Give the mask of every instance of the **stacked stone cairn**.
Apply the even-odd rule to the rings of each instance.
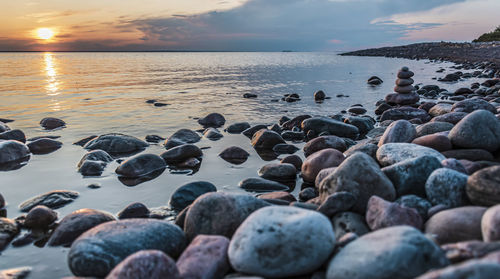
[[[388,104],[405,105],[412,105],[418,102],[420,98],[416,91],[415,87],[412,85],[415,81],[410,77],[414,77],[414,73],[407,68],[409,67],[402,67],[398,72],[397,76],[396,85],[394,89],[395,93],[393,93],[386,95],[385,100]]]

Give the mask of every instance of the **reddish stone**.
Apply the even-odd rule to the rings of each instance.
[[[405,225],[412,226],[418,229],[422,229],[423,221],[418,211],[412,208],[404,207],[396,203],[389,202],[377,196],[372,196],[368,202],[366,214],[366,221],[371,230],[376,230],[393,226]]]
[[[258,196],[258,198],[263,199],[274,199],[283,200],[289,202],[293,202],[297,201],[295,197],[291,194],[287,192],[283,191],[278,191],[276,192],[266,193]]]
[[[336,167],[342,163],[344,159],[344,155],[339,151],[335,149],[330,148],[324,149],[314,153],[307,158],[304,162],[302,166],[302,176],[304,181],[312,183],[315,182],[316,177],[319,172],[323,169],[327,168]]]
[[[412,143],[413,143],[423,146],[429,147],[441,152],[444,151],[450,150],[452,147],[451,141],[447,138],[449,137],[439,134],[431,134],[425,136],[419,137],[413,140]]]
[[[159,278],[172,279],[180,279],[179,272],[175,264],[175,261],[163,252],[158,250],[142,250],[131,255],[126,258],[112,270],[106,279],[119,279],[154,278],[161,279]]]

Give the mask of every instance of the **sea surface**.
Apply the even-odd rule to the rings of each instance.
[[[115,214],[132,202],[141,202],[151,208],[167,205],[171,194],[178,187],[190,181],[205,180],[214,183],[220,191],[239,191],[238,182],[245,178],[256,177],[258,168],[267,163],[252,149],[249,139],[242,135],[224,134],[224,138],[218,141],[203,139],[196,145],[210,148],[205,150],[201,169],[193,174],[177,173],[167,170],[155,179],[132,187],[122,184],[114,173],[117,163],[110,163],[101,177],[84,178],[77,172],[76,165],[85,152],[84,148],[71,144],[84,137],[114,132],[128,134],[142,139],[152,133],[166,138],[180,128],[201,129],[195,119],[212,112],[223,113],[228,124],[245,121],[255,124],[274,124],[283,115],[291,117],[302,114],[321,115],[333,115],[355,104],[362,104],[372,114],[377,100],[392,92],[397,70],[406,65],[415,73],[415,83],[438,84],[432,78],[442,76],[451,70],[441,74],[434,72],[440,68],[448,68],[454,64],[378,57],[345,57],[332,53],[302,53],[294,52],[272,53],[175,53],[148,52],[144,53],[0,53],[0,118],[10,118],[16,120],[8,125],[13,129],[21,129],[28,136],[57,135],[64,144],[61,149],[46,155],[33,155],[27,165],[17,170],[0,173],[0,192],[6,199],[9,219],[21,215],[18,205],[25,200],[41,193],[61,189],[78,191],[81,197],[57,211],[60,219],[74,210],[85,208],[104,210]],[[66,262],[68,248],[39,247],[30,245],[20,248],[9,247],[0,253],[0,269],[27,266],[34,268],[29,278],[59,278],[71,275]],[[233,165],[224,161],[216,155],[224,149],[233,145],[241,146],[251,154],[248,161],[240,165]],[[67,124],[66,128],[49,132],[42,129],[39,124],[40,119],[51,116],[63,119]],[[314,102],[313,93],[321,88],[332,98],[320,104]],[[298,93],[302,100],[293,104],[280,101],[283,94]],[[373,87],[366,84],[366,79],[375,74],[385,81],[381,86]],[[450,90],[469,85],[477,79],[470,79],[465,82],[439,85]],[[165,149],[160,144],[151,146],[143,152],[161,154]],[[170,105],[163,107],[156,107],[145,102],[151,98]],[[245,92],[259,95],[257,99],[243,99]],[[92,190],[86,186],[97,182],[103,187]],[[299,178],[294,194],[301,190]],[[339,93],[348,96],[338,98]]]

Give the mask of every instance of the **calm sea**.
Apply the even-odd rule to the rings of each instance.
[[[292,116],[306,113],[313,115],[332,115],[354,104],[362,104],[372,113],[376,101],[392,91],[397,70],[407,64],[415,73],[415,83],[435,84],[436,70],[452,64],[398,59],[338,56],[334,53],[288,53],[0,53],[0,117],[15,119],[9,127],[23,130],[27,137],[46,135],[58,135],[64,146],[52,154],[33,156],[25,167],[14,171],[0,173],[0,191],[7,201],[8,218],[15,218],[21,214],[17,208],[18,204],[31,197],[52,190],[63,189],[79,191],[81,195],[75,202],[57,210],[60,218],[77,209],[92,208],[116,213],[132,202],[141,202],[150,207],[167,206],[171,193],[179,186],[190,181],[205,180],[212,182],[222,191],[240,191],[236,185],[244,178],[256,176],[257,169],[266,163],[253,150],[248,139],[241,135],[224,134],[224,139],[215,142],[204,139],[197,145],[210,148],[205,150],[201,169],[193,175],[171,173],[167,170],[157,178],[134,187],[127,187],[120,182],[114,173],[117,163],[109,164],[101,178],[84,178],[76,171],[76,165],[85,152],[81,147],[71,144],[77,140],[90,135],[117,132],[129,134],[141,138],[151,133],[166,137],[180,128],[201,129],[194,118],[217,112],[224,114],[228,124],[245,120],[253,124],[273,124],[283,115]],[[0,254],[0,269],[30,265],[34,269],[30,278],[58,278],[71,275],[66,263],[67,248],[41,248],[30,245],[20,248],[9,247]],[[248,161],[235,167],[216,156],[220,151],[231,145],[238,145],[252,154]],[[43,131],[38,124],[41,119],[50,116],[66,120],[67,128],[51,132]],[[288,93],[298,93],[303,99],[298,103],[271,102]],[[320,88],[333,98],[321,104],[315,104],[311,95]],[[381,86],[371,87],[366,84],[366,79],[375,74],[385,81]],[[159,154],[164,150],[161,145],[152,145],[145,152]],[[163,107],[155,107],[145,102],[151,98],[170,105]],[[445,86],[451,90],[469,84],[474,80]],[[257,99],[243,99],[244,92],[258,94]],[[89,183],[101,183],[101,189],[87,189]],[[337,98],[339,93],[350,97]]]

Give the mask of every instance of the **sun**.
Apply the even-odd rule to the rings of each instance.
[[[36,33],[39,39],[48,40],[50,40],[54,35],[55,34],[54,31],[48,28],[41,28],[37,29]]]

